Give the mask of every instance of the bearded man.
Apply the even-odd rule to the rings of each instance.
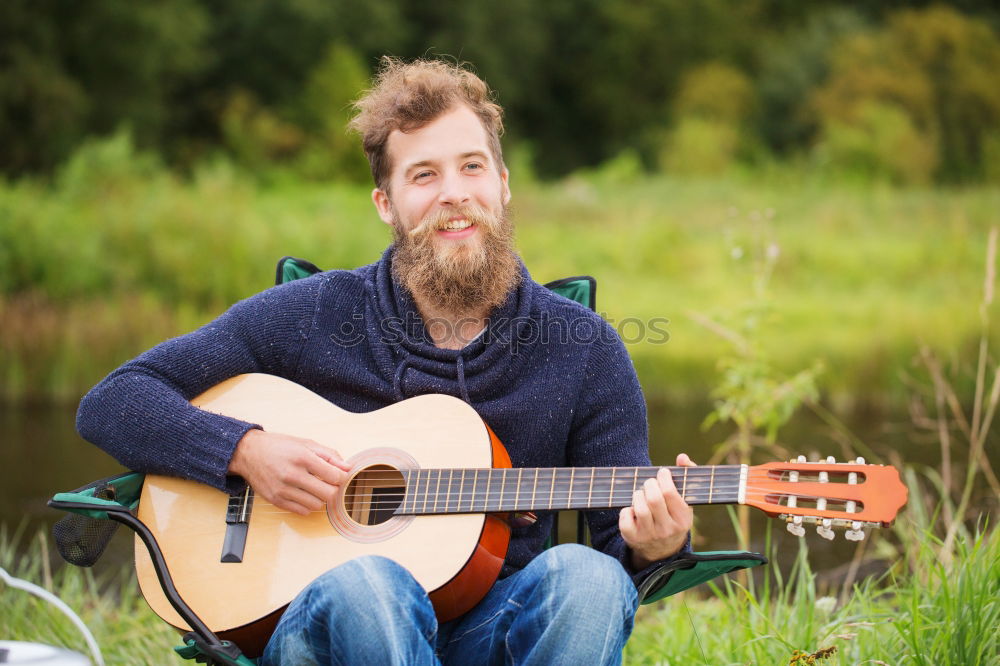
[[[357,102],[353,128],[360,132],[376,184],[372,197],[380,218],[392,227],[394,242],[376,263],[350,271],[330,271],[270,289],[237,304],[205,327],[155,347],[109,375],[81,401],[78,431],[134,470],[185,477],[231,491],[247,481],[257,494],[280,508],[302,514],[322,509],[345,481],[349,465],[326,446],[193,407],[188,401],[220,381],[242,373],[263,372],[294,380],[350,412],[369,412],[422,393],[447,393],[470,403],[504,443],[515,467],[648,466],[646,410],[636,374],[621,340],[599,315],[536,284],[517,256],[507,209],[512,195],[500,145],[501,113],[484,82],[462,67],[439,61],[385,59],[373,87]],[[430,664],[437,663],[618,664],[638,606],[636,584],[660,564],[685,549],[692,515],[665,470],[636,493],[631,507],[588,515],[594,549],[572,544],[543,549],[553,517],[514,529],[499,581],[477,606],[457,619],[439,624],[426,592],[403,567],[384,557],[363,556],[333,569],[312,582],[287,608],[264,652],[263,664]],[[553,323],[569,332],[591,331],[591,336],[557,334]]]

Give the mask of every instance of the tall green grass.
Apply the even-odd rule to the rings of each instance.
[[[171,663],[171,646],[180,644],[179,636],[149,610],[138,591],[137,584],[130,570],[97,566],[97,572],[61,564],[52,565],[56,557],[44,533],[40,532],[27,543],[23,533],[0,527],[0,566],[13,576],[40,585],[60,598],[77,613],[94,635],[107,664],[144,665]],[[0,636],[5,640],[32,642],[61,646],[90,656],[85,640],[79,631],[61,611],[42,600],[23,591],[7,587],[0,583]]]
[[[640,613],[625,653],[627,664],[765,664],[812,663],[803,658],[797,663],[792,658],[797,652],[809,655],[836,648],[824,664],[863,664],[980,665],[995,664],[1000,657],[1000,638],[996,629],[1000,624],[1000,541],[994,529],[958,542],[950,566],[942,562],[932,536],[905,545],[917,552],[915,570],[900,564],[879,580],[867,579],[851,588],[842,604],[833,596],[818,596],[815,575],[809,568],[805,541],[788,580],[782,580],[775,567],[769,573],[769,584],[758,584],[753,591],[726,581],[707,599],[684,592]]]
[[[785,171],[700,180],[618,173],[610,167],[547,185],[512,177],[519,250],[538,281],[585,273],[599,277],[598,306],[616,325],[633,318],[623,331],[647,391],[652,397],[701,397],[714,382],[715,363],[726,343],[706,333],[698,318],[724,320],[751,297],[748,283],[761,256],[777,254],[772,285],[774,308],[766,342],[775,357],[795,368],[820,357],[827,362],[826,391],[857,400],[902,396],[898,373],[923,343],[956,351],[973,344],[977,314],[964,306],[979,289],[986,233],[1000,207],[1000,187],[986,186],[964,189],[902,189],[829,181]],[[270,286],[274,262],[285,253],[306,257],[323,267],[353,267],[376,260],[390,238],[387,228],[375,217],[367,187],[255,181],[223,162],[205,164],[183,179],[133,149],[124,135],[83,148],[50,182],[28,179],[0,184],[0,400],[73,400],[114,366],[156,342],[207,321],[231,303]],[[669,318],[670,341],[661,345],[642,339],[640,325],[652,318]]]

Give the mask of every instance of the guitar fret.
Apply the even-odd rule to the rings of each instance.
[[[505,487],[505,483],[507,476],[506,470],[501,470],[501,485],[498,504],[498,510],[503,510],[503,504]]]
[[[684,467],[682,490],[681,494],[683,498],[687,501],[687,489],[688,471],[689,467]]]
[[[609,506],[614,506],[614,500],[615,480],[614,476],[615,474],[616,468],[611,468],[610,486],[609,491],[609,496],[608,500]]]
[[[715,466],[712,466],[711,469],[710,483],[708,501],[709,504],[713,503],[712,499],[713,497],[714,490],[715,470]]]
[[[534,506],[536,501],[536,493],[537,489],[539,469],[534,469],[534,480],[533,484],[531,502],[532,506]]]
[[[456,504],[456,510],[461,513],[461,504],[462,498],[464,494],[465,488],[465,481],[466,469],[463,467],[460,482],[460,487],[458,492],[458,496]]]
[[[552,510],[553,504],[555,485],[556,469],[552,467],[552,473],[550,479],[550,488],[549,507],[548,505],[549,510]]]
[[[516,510],[518,509],[518,504],[522,478],[523,468],[518,468],[518,472],[517,487],[514,500],[514,505],[513,509]]]
[[[596,471],[596,468],[592,467],[591,470],[591,476],[590,485],[588,489],[587,506],[591,506],[591,500]]]
[[[573,500],[573,495],[574,491],[573,489],[575,472],[575,468],[570,468],[570,474],[567,504],[566,508],[572,508]]]
[[[476,469],[474,472],[472,491],[470,495],[470,499],[469,510],[470,512],[474,511],[474,502],[476,495],[476,490],[478,482],[479,469]]]
[[[489,499],[489,494],[490,488],[492,481],[493,471],[491,468],[488,473],[487,485],[484,498],[483,507],[483,511],[486,512]]]
[[[446,491],[445,508],[445,512],[448,512],[450,509],[450,501],[451,487],[453,482],[453,478],[454,470],[449,468],[449,480],[448,485]]]

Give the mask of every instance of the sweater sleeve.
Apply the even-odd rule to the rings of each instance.
[[[612,327],[603,321],[602,336],[591,346],[580,397],[577,402],[571,434],[569,464],[573,466],[649,466],[647,417],[645,403],[634,367],[624,345]],[[595,548],[619,560],[638,585],[650,571],[682,554],[690,551],[690,538],[673,557],[655,563],[640,571],[633,570],[631,563],[631,552],[621,536],[618,527],[619,510],[587,512],[592,541]]]
[[[272,288],[236,304],[215,320],[189,334],[165,341],[115,370],[83,397],[77,415],[77,429],[82,437],[100,447],[129,469],[192,479],[220,489],[233,488],[238,479],[227,476],[228,466],[237,443],[249,429],[260,426],[198,409],[187,402],[219,382],[242,373],[259,372],[290,377],[295,369],[316,309],[321,278],[314,278]]]

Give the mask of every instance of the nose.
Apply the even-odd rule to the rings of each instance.
[[[455,173],[451,173],[444,176],[441,181],[442,184],[438,199],[439,204],[445,206],[459,206],[467,204],[471,198],[466,184],[460,174]]]

